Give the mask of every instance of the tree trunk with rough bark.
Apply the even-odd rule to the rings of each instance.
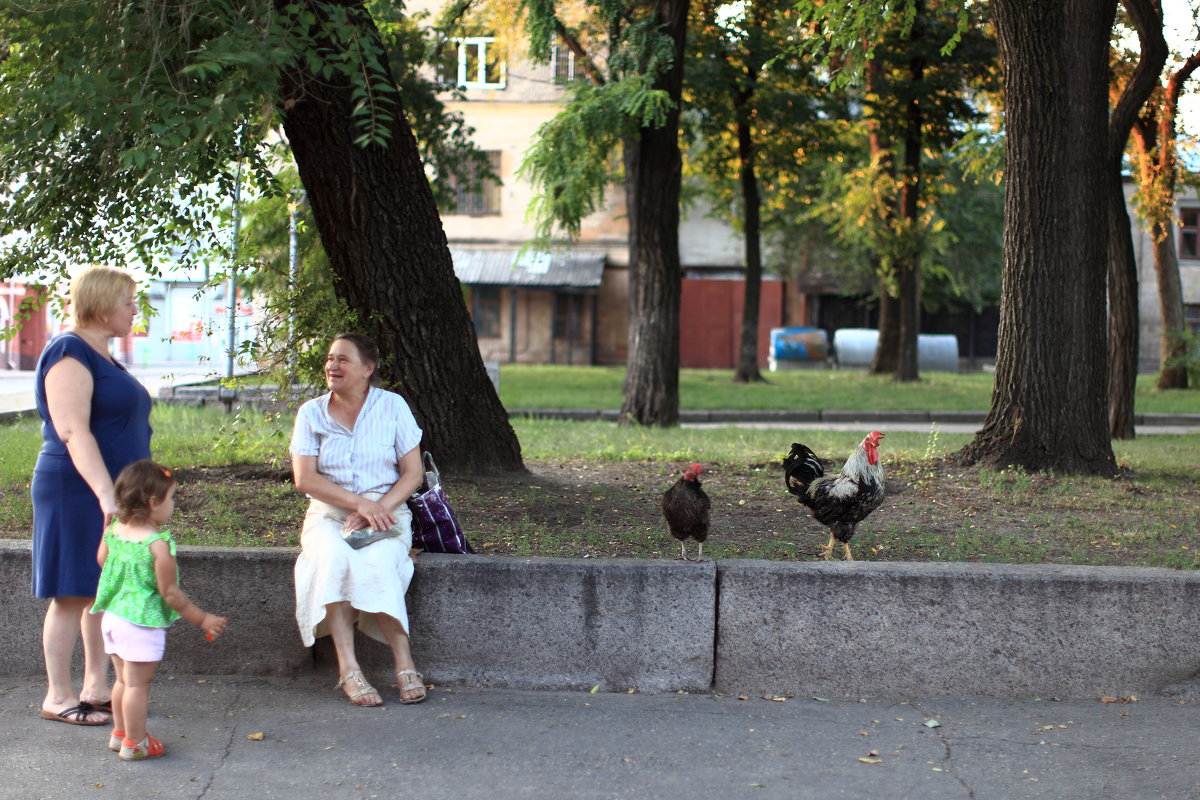
[[[761,215],[759,190],[754,162],[754,150],[748,102],[753,91],[739,93],[736,103],[740,180],[742,188],[746,267],[744,285],[744,295],[739,354],[733,381],[745,383],[765,381],[758,366],[758,335],[763,268],[761,252]],[[751,87],[757,76],[753,73],[749,78]]]
[[[1108,434],[1106,318],[1106,267],[1107,215],[1095,213],[1106,203],[1108,42],[1117,0],[993,0],[992,7],[1003,67],[1007,135],[1003,283],[996,377],[991,409],[982,429],[959,456],[962,461],[1000,468],[1020,466],[1030,470],[1115,476],[1117,469]]]
[[[1110,116],[1108,136],[1109,185],[1108,208],[1109,224],[1108,247],[1109,370],[1108,391],[1110,436],[1115,439],[1134,439],[1134,403],[1139,351],[1138,274],[1130,220],[1125,201],[1122,163],[1130,132],[1141,109],[1157,85],[1169,51],[1163,35],[1162,11],[1150,0],[1122,0],[1138,31],[1141,48],[1141,58]]]
[[[889,281],[881,276],[879,281],[878,334],[876,349],[868,369],[868,375],[896,374],[900,357],[900,324],[901,316],[898,298],[894,295]],[[868,145],[871,159],[877,170],[894,177],[895,165],[891,150],[885,145],[880,130],[880,124],[867,105]],[[881,67],[878,61],[871,60],[865,69],[866,93],[868,97],[879,91]],[[894,217],[894,206],[891,198],[887,198],[887,216],[890,224]],[[881,274],[881,259],[879,254],[873,254],[872,259],[877,274]]]
[[[895,377],[897,381],[912,382],[919,380],[918,349],[920,322],[920,252],[915,240],[917,226],[919,222],[924,114],[919,103],[920,98],[914,94],[906,105],[906,125],[904,151],[904,162],[902,167],[903,183],[900,196],[900,212],[903,222],[902,229],[911,234],[903,246],[897,269],[897,277],[899,301],[899,347]],[[925,59],[921,56],[913,56],[909,63],[909,80],[912,93],[923,82]],[[917,0],[914,22],[908,38],[915,46],[923,35],[924,2]]]
[[[881,279],[879,283],[878,318],[878,336],[876,349],[867,374],[883,375],[896,373],[899,361],[900,343],[900,301],[890,293],[888,281]]]
[[[665,90],[674,103],[662,127],[641,127],[636,136],[627,138],[624,144],[625,179],[629,222],[630,297],[629,302],[629,352],[620,421],[659,426],[676,426],[679,416],[679,368],[681,272],[678,242],[679,210],[682,167],[678,136],[679,110],[683,73],[683,48],[689,0],[658,0],[656,11],[667,35],[674,41],[674,65],[657,79],[655,88]]]
[[[1160,337],[1160,361],[1157,389],[1188,389],[1189,377],[1183,360],[1188,345],[1181,335],[1186,323],[1183,302],[1182,285],[1174,236],[1175,223],[1173,217],[1177,168],[1175,119],[1182,85],[1200,65],[1200,53],[1195,53],[1168,79],[1161,106],[1155,111],[1144,112],[1134,123],[1133,136],[1140,166],[1140,190],[1146,195],[1151,213],[1151,234],[1154,245],[1154,261],[1162,330]]]
[[[302,62],[279,74],[280,107],[287,136],[335,279],[335,291],[360,317],[360,329],[376,340],[381,350],[381,384],[404,395],[424,431],[423,448],[432,451],[443,470],[467,472],[523,471],[520,445],[484,367],[430,187],[426,179],[416,142],[397,99],[391,104],[390,140],[384,145],[354,143],[361,130],[352,118],[352,88],[344,78],[313,75]],[[378,32],[360,2],[345,2],[364,37],[378,38]],[[324,4],[308,4],[313,14],[327,14]]]

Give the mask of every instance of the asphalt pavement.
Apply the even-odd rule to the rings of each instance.
[[[0,718],[5,726],[0,799],[193,798],[197,800],[387,798],[497,800],[512,798],[764,798],[885,798],[935,800],[1046,798],[1057,800],[1181,800],[1200,797],[1200,767],[1196,755],[1200,718],[1195,700],[1144,698],[1126,701],[887,700],[523,691],[434,687],[424,704],[401,706],[394,688],[384,689],[385,708],[353,708],[333,686],[333,676],[310,674],[297,679],[160,675],[153,687],[149,731],[167,744],[164,758],[128,764],[106,749],[109,727],[80,727],[42,720],[37,712],[45,685],[40,677],[0,677]]]

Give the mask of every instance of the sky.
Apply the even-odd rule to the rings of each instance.
[[[1186,58],[1200,49],[1200,37],[1196,34],[1197,27],[1191,6],[1200,6],[1200,0],[1163,0],[1164,30],[1172,55],[1168,60],[1167,71],[1172,72],[1178,69],[1180,63],[1174,56]],[[1181,133],[1185,132],[1200,138],[1200,71],[1196,71],[1184,86],[1180,102],[1179,128]]]

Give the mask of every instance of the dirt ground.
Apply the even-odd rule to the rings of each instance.
[[[857,559],[878,561],[984,561],[1159,566],[1200,569],[1200,486],[1191,475],[1085,479],[980,470],[941,462],[887,464],[885,503],[861,524],[851,546]],[[528,474],[468,477],[445,476],[447,492],[468,537],[478,553],[570,557],[679,557],[679,544],[668,537],[659,506],[662,492],[678,477],[683,464],[659,462],[556,461],[530,463]],[[704,556],[814,560],[829,534],[784,490],[780,464],[705,464],[704,486],[713,502],[711,531]],[[221,485],[230,496],[225,500],[241,508],[239,524],[258,544],[295,545],[304,500],[288,489],[288,471],[263,465],[196,470],[181,475],[180,520],[203,528],[209,502],[195,495],[197,485]]]

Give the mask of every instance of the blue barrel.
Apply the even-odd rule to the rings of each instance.
[[[773,328],[770,332],[770,351],[771,361],[823,361],[829,355],[829,347],[827,335],[823,329],[805,326]]]

